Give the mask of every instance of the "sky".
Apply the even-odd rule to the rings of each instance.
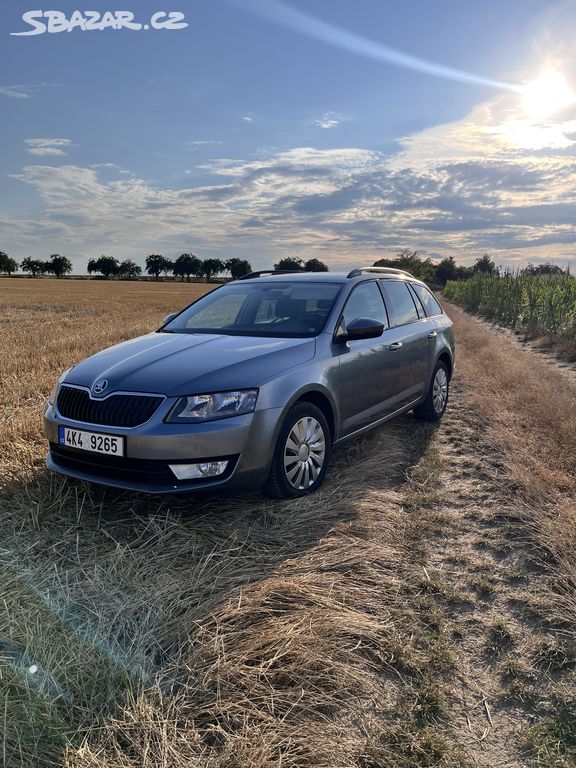
[[[104,254],[143,263],[152,252],[172,258],[191,252],[202,258],[247,258],[255,268],[267,268],[284,256],[323,259],[333,270],[365,265],[409,247],[434,260],[451,255],[461,264],[471,264],[486,251],[499,263],[513,268],[544,261],[565,265],[576,260],[576,106],[555,90],[576,88],[576,3],[539,0],[404,0],[162,0],[133,0],[118,6],[150,29],[81,29],[79,15],[71,32],[66,27],[79,3],[59,0],[49,7],[62,13],[51,22],[60,32],[13,34],[47,29],[48,18],[27,24],[22,15],[40,5],[14,0],[0,8],[0,248],[18,261],[60,253],[71,258],[76,272],[85,272],[87,260]],[[160,10],[181,14],[172,21],[179,29],[153,29],[152,18]],[[543,75],[553,78],[528,93],[522,89]],[[103,14],[117,5],[94,2],[89,7]],[[545,109],[549,95],[560,97]]]

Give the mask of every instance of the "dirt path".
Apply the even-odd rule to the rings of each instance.
[[[491,335],[497,335],[504,339],[515,348],[522,350],[527,357],[536,360],[545,361],[550,368],[564,376],[574,385],[576,384],[576,362],[565,357],[558,351],[545,339],[531,339],[522,334],[515,333],[512,329],[496,324],[487,319],[476,317],[465,311],[466,316],[470,318],[476,324],[484,328]]]
[[[460,742],[477,766],[496,766],[518,768],[523,764],[518,759],[518,730],[524,719],[520,711],[501,704],[502,680],[494,662],[494,630],[499,625],[518,635],[518,619],[509,602],[513,556],[507,541],[507,523],[501,513],[505,502],[502,498],[499,461],[480,444],[479,425],[472,421],[466,408],[462,384],[456,381],[452,407],[445,427],[439,434],[439,444],[445,465],[441,479],[447,496],[441,511],[447,522],[448,534],[439,536],[429,550],[430,578],[441,578],[453,598],[447,612],[455,627],[457,643],[456,683],[453,719],[460,736]]]
[[[528,766],[574,766],[562,743],[555,751],[543,722],[557,725],[558,691],[574,685],[572,652],[563,641],[563,632],[545,619],[545,606],[553,597],[548,591],[545,570],[519,522],[518,503],[508,469],[503,462],[501,448],[487,435],[489,424],[475,409],[478,383],[465,370],[454,378],[450,407],[435,438],[442,470],[436,481],[442,489],[442,501],[435,514],[443,523],[429,542],[425,577],[435,585],[449,623],[456,650],[455,669],[451,684],[450,717],[456,743],[463,748],[472,765],[481,768],[524,768]],[[529,377],[534,351],[525,350],[526,373]],[[518,413],[518,419],[530,419],[530,413]],[[466,317],[464,323],[475,324],[476,320]]]

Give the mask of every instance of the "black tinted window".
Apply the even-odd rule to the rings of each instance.
[[[402,325],[416,321],[419,319],[416,307],[408,286],[404,282],[396,281],[383,281],[387,302],[392,315],[391,320],[394,325]]]
[[[343,311],[343,317],[344,325],[347,326],[353,321],[360,318],[375,320],[381,323],[386,327],[388,326],[386,311],[382,297],[376,282],[367,282],[359,285],[353,289]]]
[[[442,310],[439,304],[429,290],[423,286],[412,284],[412,287],[422,303],[428,317],[435,316],[442,314]]]

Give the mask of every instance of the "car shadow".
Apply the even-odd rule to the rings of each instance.
[[[74,483],[40,469],[28,479],[8,483],[0,493],[0,572],[4,601],[0,656],[10,683],[7,694],[27,703],[17,722],[7,722],[5,741],[16,762],[22,739],[42,740],[43,751],[61,753],[72,731],[78,739],[136,690],[157,680],[165,666],[174,664],[184,643],[223,600],[273,573],[285,561],[305,553],[340,525],[357,517],[358,505],[365,493],[400,489],[408,472],[425,452],[436,428],[406,415],[336,450],[324,485],[317,494],[291,501],[273,501],[249,494],[185,496],[154,496],[98,489],[85,483]],[[22,716],[29,725],[22,731]]]

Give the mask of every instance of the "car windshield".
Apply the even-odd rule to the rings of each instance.
[[[185,310],[161,329],[165,333],[201,333],[246,336],[310,338],[322,332],[335,301],[341,289],[340,285],[315,282],[275,282],[244,283],[240,282],[225,286],[206,295]]]

